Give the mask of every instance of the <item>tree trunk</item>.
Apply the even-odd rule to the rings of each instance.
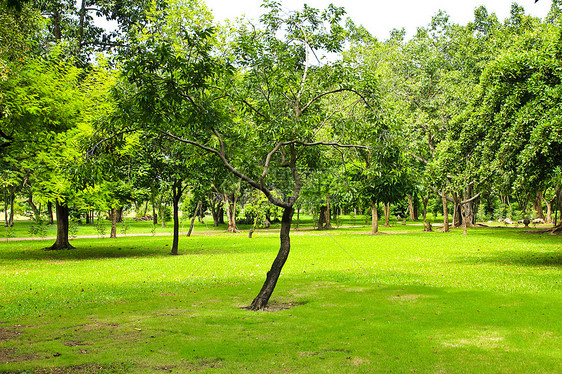
[[[300,203],[297,208],[297,221],[296,230],[300,229],[299,228],[300,222],[300,207],[301,209]]]
[[[195,212],[191,220],[191,222],[189,230],[187,234],[188,237],[190,237],[194,227],[194,223],[197,216],[198,212],[201,208],[202,202],[203,201],[199,200],[196,207]]]
[[[443,232],[449,232],[449,225],[448,208],[448,204],[447,200],[445,196],[445,192],[443,191],[442,197],[443,213]]]
[[[553,222],[552,215],[552,209],[556,199],[556,196],[553,196],[553,197],[550,201],[545,198],[543,194],[543,199],[547,208],[545,223],[550,224],[554,223]]]
[[[325,228],[327,212],[327,208],[325,205],[321,205],[323,206],[320,206],[319,216],[318,223],[318,230],[322,230]]]
[[[537,191],[537,195],[535,200],[533,203],[533,207],[534,209],[537,213],[537,218],[539,218],[545,220],[545,217],[544,212],[542,207],[543,193],[542,189],[540,187]]]
[[[385,220],[384,227],[390,227],[389,221],[390,213],[390,203],[385,203],[383,204],[384,208],[384,212]]]
[[[179,243],[179,226],[180,228],[179,219],[179,203],[183,193],[182,184],[182,180],[176,180],[172,187],[172,193],[173,215],[173,241],[171,251],[171,255],[178,255]],[[162,222],[164,222],[164,215],[161,215]]]
[[[5,188],[4,191],[4,211],[5,227],[9,227],[8,212],[8,188]]]
[[[40,211],[34,203],[33,200],[32,194],[31,191],[28,198],[28,202],[31,208],[32,209],[36,219],[40,219],[41,214]]]
[[[427,217],[427,207],[429,199],[429,197],[427,196],[422,198],[423,210],[423,220],[425,221]]]
[[[292,206],[284,209],[281,223],[280,238],[280,249],[266,277],[266,279],[259,293],[252,303],[250,307],[251,310],[264,310],[273,292],[284,265],[288,257],[290,250],[290,231],[294,210]]]
[[[371,230],[371,234],[373,235],[377,233],[378,233],[378,215],[377,204],[372,201],[371,202],[372,223]]]
[[[49,222],[47,222],[51,225],[54,224],[54,219],[53,215],[52,202],[49,201],[47,204],[47,206]]]
[[[158,209],[160,217],[161,225],[162,229],[166,227],[166,223],[165,214],[166,204],[163,200],[164,194],[162,194],[158,205]]]
[[[16,186],[13,186],[10,193],[10,210],[9,221],[8,223],[10,227],[13,227],[14,223],[14,214],[15,214],[14,210],[14,206],[15,194]]]
[[[220,224],[218,225],[226,223],[224,221],[224,210],[222,206],[219,206],[218,211],[218,222]]]
[[[153,216],[153,223],[154,225],[158,224],[158,218],[156,209],[155,198],[154,194],[152,194],[151,197],[152,208]]]
[[[236,225],[236,198],[233,193],[230,197],[228,194],[224,194],[224,207],[226,212],[227,218],[228,227],[226,232],[233,233],[239,232]]]
[[[407,195],[408,201],[409,217],[410,221],[415,221],[417,218],[415,213],[414,204],[414,200],[412,195],[410,194]]]
[[[218,227],[219,225],[218,213],[218,209],[216,208],[215,203],[211,201],[210,205],[211,209],[212,219],[213,217],[213,225],[214,227]]]
[[[325,224],[324,229],[330,229],[334,228],[331,226],[331,206],[329,198],[329,195],[326,199]]]
[[[123,221],[123,215],[124,207],[119,207],[117,210],[117,223],[122,223]]]
[[[70,249],[74,248],[69,242],[69,209],[67,203],[61,203],[57,200],[55,204],[56,208],[57,228],[57,235],[55,243],[50,247],[46,248],[49,250],[53,250]]]
[[[118,216],[117,212],[117,208],[113,207],[110,213],[111,223],[110,238],[117,238],[117,216]]]

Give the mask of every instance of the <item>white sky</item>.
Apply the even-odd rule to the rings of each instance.
[[[500,21],[509,16],[512,0],[309,0],[305,1],[289,0],[279,0],[287,10],[301,9],[304,3],[316,8],[324,9],[329,3],[346,8],[348,18],[349,17],[357,24],[363,25],[375,36],[380,40],[388,39],[391,29],[405,27],[408,38],[415,34],[417,27],[426,26],[438,10],[445,10],[450,16],[450,21],[464,25],[473,20],[474,9],[481,5],[485,5],[489,13],[496,13]],[[264,10],[260,8],[261,0],[205,0],[208,6],[212,11],[216,21],[221,21],[227,19],[234,19],[244,15],[248,18],[257,20]],[[518,0],[518,4],[524,7],[527,14],[543,18],[547,15],[551,5],[551,0],[540,0],[535,5],[535,0]]]

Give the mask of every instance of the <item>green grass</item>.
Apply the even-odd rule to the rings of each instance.
[[[44,241],[0,241],[0,372],[54,373],[67,372],[136,373],[206,371],[233,373],[323,372],[332,373],[562,373],[562,304],[561,273],[562,237],[527,233],[520,229],[471,229],[466,237],[458,229],[450,233],[422,233],[419,225],[403,230],[400,224],[389,230],[413,232],[372,236],[364,234],[366,228],[324,232],[312,231],[292,232],[292,251],[270,303],[271,312],[251,312],[244,309],[258,292],[279,245],[276,233],[259,233],[251,240],[244,234],[198,235],[180,240],[180,256],[169,256],[170,237],[126,237],[115,239],[76,239],[74,251],[43,251]]]
[[[161,222],[153,226],[152,221],[135,221],[130,218],[126,218],[126,232],[123,231],[125,224],[120,222],[117,226],[117,235],[121,236],[152,233],[153,230],[155,234],[171,234],[173,231],[173,222],[166,222],[165,227],[161,227]],[[43,238],[40,234],[31,235],[31,228],[34,223],[30,220],[17,220],[12,229],[12,235],[8,235],[7,228],[0,226],[0,240],[5,239],[32,237],[39,239]],[[370,226],[370,216],[359,215],[355,216],[345,215],[341,215],[338,222],[332,220],[332,226],[336,228],[339,226],[346,227],[356,227],[360,230],[364,231],[364,227]],[[104,235],[101,236],[94,223],[86,224],[82,219],[82,223],[77,225],[76,236],[90,236],[109,237],[111,224],[108,220],[104,220]],[[409,222],[405,227],[401,222],[397,222],[396,218],[392,216],[390,221],[392,228],[386,228],[382,227],[384,220],[380,220],[381,231],[389,231],[414,230],[418,226],[422,224],[421,221],[415,222]],[[206,217],[203,222],[195,221],[194,232],[222,231],[226,231],[227,227],[224,223],[217,227],[213,227],[213,222],[210,217]],[[298,224],[299,229],[310,229],[314,227],[312,215],[301,214]],[[56,236],[56,225],[45,225],[44,237],[52,237]],[[188,231],[190,223],[190,219],[180,219],[180,230],[183,234]],[[240,230],[249,230],[252,225],[244,224],[238,224]],[[280,229],[280,223],[273,223],[270,229]],[[297,228],[297,220],[295,215],[293,223],[293,228]],[[437,223],[442,222],[442,217],[431,220]]]

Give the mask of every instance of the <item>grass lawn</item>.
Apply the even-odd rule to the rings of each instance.
[[[270,312],[252,312],[245,309],[259,290],[279,246],[276,233],[257,233],[252,240],[245,234],[217,233],[180,238],[180,256],[168,256],[171,237],[133,237],[73,240],[76,250],[55,252],[42,250],[50,241],[0,241],[0,372],[33,373],[184,373],[188,371],[230,373],[388,373],[562,373],[562,301],[561,274],[562,237],[527,233],[522,229],[470,229],[467,237],[458,230],[448,233],[422,233],[419,225],[402,231],[399,224],[391,230],[412,232],[371,236],[363,234],[369,229],[292,232],[292,251],[270,303]]]

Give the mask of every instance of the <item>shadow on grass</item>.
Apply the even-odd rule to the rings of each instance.
[[[115,241],[107,239],[78,239],[70,243],[76,248],[68,250],[45,250],[51,245],[53,241],[31,242],[8,242],[0,247],[0,261],[42,261],[87,260],[121,258],[159,258],[166,257],[177,258],[171,255],[171,237],[125,237]],[[179,251],[179,257],[197,255],[220,255],[230,253],[254,253],[268,251],[277,247],[266,242],[259,244],[260,240],[253,239],[249,242],[236,240],[232,237],[226,236],[222,238],[201,236],[197,238],[180,238]]]
[[[525,266],[534,267],[532,266],[541,267],[545,266],[554,267],[562,267],[562,251],[537,252],[529,251],[520,251],[506,250],[504,251],[498,251],[486,256],[475,258],[471,257],[471,258],[464,257],[458,260],[458,263],[465,264],[495,263],[509,265]]]

